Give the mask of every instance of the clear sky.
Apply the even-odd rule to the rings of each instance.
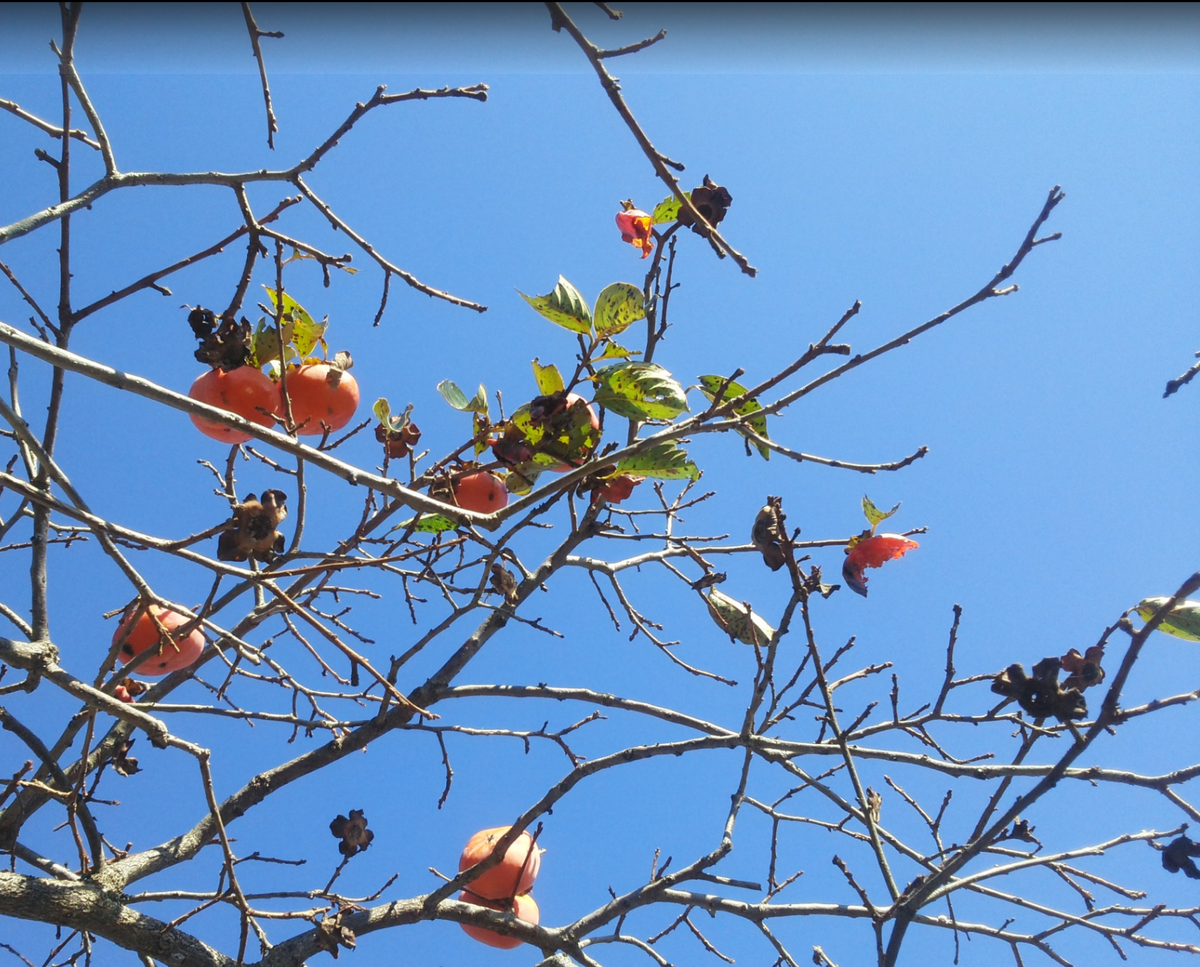
[[[963,605],[957,670],[977,675],[1088,645],[1141,597],[1169,594],[1196,569],[1197,384],[1164,401],[1163,386],[1195,360],[1200,296],[1200,36],[1197,6],[734,6],[632,4],[616,25],[585,4],[573,12],[596,41],[617,46],[668,28],[661,45],[611,64],[637,117],[663,152],[686,163],[687,188],[709,174],[734,196],[723,234],[760,270],[751,280],[693,236],[681,238],[670,334],[655,358],[685,383],[742,366],[754,380],[785,367],[859,299],[863,310],[841,335],[858,352],[874,347],[973,294],[1013,255],[1053,185],[1067,193],[1047,227],[1064,238],[1034,250],[1015,279],[1021,291],[978,308],[823,389],[770,423],[771,437],[804,452],[864,463],[896,460],[926,445],[930,454],[901,473],[872,475],[744,455],[736,439],[697,438],[691,450],[718,496],[688,516],[688,528],[742,542],[765,495],[777,493],[804,538],[846,538],[860,529],[863,491],[883,507],[903,501],[894,529],[927,527],[920,549],[872,574],[866,601],[843,590],[818,609],[827,651],[856,634],[855,666],[893,661],[904,711],[926,702],[940,683],[953,604]],[[243,170],[294,164],[374,91],[488,82],[490,100],[401,104],[372,113],[308,179],[354,228],[422,281],[490,306],[484,315],[432,301],[393,281],[387,316],[373,329],[382,277],[364,255],[326,290],[315,266],[298,266],[288,287],[315,315],[331,317],[331,348],[352,350],[364,399],[408,403],[435,453],[459,442],[469,427],[434,391],[439,379],[503,390],[512,405],[532,394],[531,358],[572,365],[575,341],[528,310],[515,291],[546,293],[561,272],[590,299],[609,281],[641,282],[643,266],[612,224],[622,198],[649,209],[666,194],[569,38],[553,32],[540,5],[255,5],[259,25],[287,35],[264,43],[281,131],[269,153],[255,67],[237,5],[97,5],[84,11],[77,60],[125,170]],[[304,872],[269,870],[294,886],[325,878],[337,858],[325,826],[336,813],[362,807],[377,831],[376,847],[352,863],[342,888],[365,896],[399,871],[393,898],[427,891],[473,830],[510,821],[568,766],[545,749],[526,757],[515,740],[459,742],[454,791],[444,810],[435,741],[394,741],[284,794],[277,813],[247,816],[237,834],[265,854],[308,859]],[[563,640],[516,628],[472,665],[468,681],[579,683],[733,722],[753,665],[676,585],[646,572],[630,591],[686,659],[742,681],[742,692],[687,677],[643,642],[613,630],[586,579],[570,574],[536,607]],[[715,755],[701,768],[629,769],[555,809],[538,895],[545,923],[563,924],[644,878],[654,847],[683,859],[716,845],[737,763]],[[61,460],[96,510],[141,530],[182,536],[215,523],[224,511],[199,460],[224,458],[181,414],[72,378]],[[227,189],[144,188],[105,197],[75,223],[78,300],[96,298],[233,231],[241,217]],[[72,348],[182,391],[198,372],[181,303],[224,306],[244,258],[238,249],[170,280],[170,298],[148,291],[80,326]],[[53,5],[0,4],[0,96],[51,119],[59,96],[47,41],[59,29]],[[72,603],[57,642],[81,678],[112,632],[100,615],[129,599],[123,582],[83,549],[54,554],[53,594]],[[146,773],[104,790],[138,805],[104,815],[112,843],[145,846],[177,831],[174,790],[194,781],[194,765],[139,747]],[[1034,818],[1066,847],[1102,839],[1115,828],[1172,827],[1183,818],[1160,799],[1107,800],[1077,789],[1070,804]],[[31,154],[49,140],[0,112],[0,225],[55,201],[52,173]],[[362,939],[355,964],[392,964],[401,941],[406,963],[448,966],[497,959],[444,923]],[[197,741],[239,748],[213,761],[225,795],[266,764],[296,753],[284,731],[196,721]],[[1196,646],[1159,635],[1128,687],[1130,704],[1200,687]],[[1188,748],[1132,724],[1097,759],[1153,772],[1191,763]],[[51,231],[0,247],[0,258],[50,306],[57,296]],[[857,902],[831,865],[824,833],[787,859],[808,872],[788,898]],[[747,558],[729,562],[728,591],[770,618],[787,597],[786,581]],[[464,704],[456,721],[483,727],[564,725],[591,710]],[[361,498],[318,478],[308,538],[314,546],[354,525]],[[820,942],[843,967],[870,956],[869,930],[837,923],[791,927],[796,950]],[[416,637],[398,602],[364,603],[356,614],[385,662]],[[1188,882],[1164,876],[1147,848],[1122,871],[1158,901],[1190,905]],[[618,716],[579,745],[587,756],[663,736]],[[761,878],[764,825],[748,818],[728,875]],[[153,563],[163,594],[198,602],[208,588],[177,564]],[[299,207],[285,229],[337,253],[349,243]],[[850,716],[874,700],[886,716],[889,671],[846,691]],[[715,928],[741,963],[770,962],[760,940]],[[45,370],[29,362],[21,372],[27,410],[44,401]],[[344,447],[344,458],[372,468],[380,458],[368,432]],[[4,282],[0,320],[20,327],[30,313]],[[25,558],[0,555],[0,583],[22,588]],[[287,194],[278,186],[253,186],[250,200],[261,215]],[[986,736],[953,736],[958,756],[990,751]],[[1195,718],[1177,708],[1158,724],[1194,736]],[[924,948],[932,962],[949,962],[949,938],[935,934]],[[0,732],[0,774],[22,753]],[[689,963],[702,952],[680,937],[668,956]],[[245,490],[273,484],[262,468],[245,467]],[[989,963],[994,950],[975,940],[964,963]],[[832,578],[843,560],[836,547],[816,557]],[[76,188],[103,171],[91,158]],[[945,784],[924,788],[936,808]],[[46,834],[45,851],[70,851]]]

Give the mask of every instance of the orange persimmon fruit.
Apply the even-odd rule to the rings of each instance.
[[[357,382],[350,373],[325,363],[288,366],[285,376],[286,389],[291,403],[292,418],[300,435],[322,435],[327,427],[332,431],[345,427],[354,416],[360,402],[360,392]]]
[[[273,415],[280,407],[279,389],[262,371],[251,366],[242,366],[227,372],[213,368],[196,379],[188,393],[192,399],[232,412],[251,422],[267,427],[275,425]],[[192,423],[205,435],[225,443],[236,444],[251,440],[250,434],[226,425],[191,414]]]
[[[519,938],[505,935],[473,924],[461,923],[462,929],[472,938],[486,945],[502,949],[515,949],[524,942]],[[539,908],[531,895],[523,894],[513,898],[513,913],[518,919],[535,925],[539,923],[540,915]],[[486,899],[466,890],[458,896],[461,901],[497,910],[506,909],[503,901]]]
[[[535,843],[528,832],[522,832],[508,848],[499,864],[489,869],[466,886],[469,891],[485,899],[494,900],[505,899],[529,892],[539,871],[542,851]],[[512,827],[505,826],[481,830],[470,838],[460,857],[459,872],[465,871],[491,856],[496,844]]]
[[[502,509],[508,504],[509,493],[501,476],[486,471],[468,474],[458,478],[453,485],[454,498],[458,506],[469,511],[488,513]]]
[[[177,612],[151,604],[134,623],[132,614],[121,622],[113,637],[114,644],[130,629],[119,651],[119,657],[126,664],[149,649],[155,649],[155,654],[138,666],[138,673],[150,676],[161,676],[190,666],[199,658],[206,642],[199,628],[194,628],[185,637],[174,632],[194,620]],[[166,629],[167,634],[161,633],[155,619]]]

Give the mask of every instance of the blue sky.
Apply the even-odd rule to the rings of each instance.
[[[772,437],[803,451],[856,462],[892,461],[928,445],[930,455],[900,473],[873,475],[743,456],[738,440],[698,437],[691,449],[717,497],[688,515],[687,526],[742,541],[765,494],[777,494],[804,538],[846,538],[860,529],[863,491],[884,507],[902,501],[895,528],[929,527],[918,551],[872,574],[867,601],[841,591],[817,610],[826,650],[856,634],[855,666],[893,661],[904,709],[922,704],[940,679],[952,604],[964,606],[957,658],[960,674],[983,674],[1087,645],[1141,597],[1170,593],[1196,568],[1197,386],[1163,401],[1162,389],[1200,350],[1198,43],[1196,7],[906,8],[730,8],[703,19],[696,8],[640,4],[614,25],[582,5],[574,14],[598,42],[627,43],[667,27],[663,44],[612,65],[633,111],[662,151],[687,163],[686,187],[710,173],[735,198],[723,231],[760,271],[752,281],[693,236],[681,238],[670,334],[656,357],[685,383],[739,366],[760,379],[793,360],[858,298],[864,308],[841,336],[864,352],[971,295],[1011,257],[1054,184],[1067,192],[1047,227],[1064,238],[1033,251],[1015,280],[1020,287],[828,386],[769,424]],[[352,350],[365,399],[409,403],[435,453],[468,436],[467,422],[436,395],[439,379],[503,390],[512,407],[533,393],[529,359],[571,365],[575,341],[530,311],[514,291],[548,292],[561,272],[590,299],[609,281],[640,282],[643,266],[612,225],[621,198],[649,209],[666,194],[568,37],[551,32],[542,7],[339,6],[338,15],[270,3],[254,7],[260,26],[287,34],[264,42],[281,131],[270,154],[253,62],[237,7],[99,5],[85,9],[77,59],[125,170],[242,170],[295,163],[375,90],[489,82],[490,101],[402,103],[365,118],[308,180],[352,226],[419,279],[490,306],[485,315],[431,301],[394,283],[384,324],[372,328],[382,278],[363,255],[326,290],[314,266],[297,266],[288,287],[314,314],[331,316],[331,348]],[[350,865],[344,890],[366,895],[399,870],[396,897],[424,892],[473,830],[509,821],[567,768],[546,749],[526,757],[515,740],[461,740],[450,804],[434,810],[442,780],[434,740],[394,739],[314,785],[288,789],[276,813],[247,816],[238,834],[266,855],[302,853],[310,862],[291,882],[323,881],[333,847],[323,826],[335,813],[362,807],[378,832],[376,847]],[[737,763],[716,754],[703,762],[620,771],[555,810],[538,896],[546,923],[561,924],[640,881],[654,847],[681,858],[714,846]],[[142,400],[73,378],[60,455],[95,508],[140,530],[185,535],[217,522],[223,510],[198,459],[223,460],[223,449]],[[743,692],[689,678],[644,643],[612,630],[586,579],[567,573],[538,607],[563,641],[516,628],[474,663],[466,680],[583,684],[734,722]],[[241,221],[229,190],[145,188],[105,197],[74,224],[80,304],[217,240]],[[225,305],[243,257],[238,249],[171,279],[171,298],[145,292],[79,327],[72,348],[182,391],[197,374],[181,304]],[[74,548],[53,555],[58,644],[80,676],[112,630],[99,616],[130,596],[91,550]],[[58,96],[46,39],[57,31],[54,7],[0,4],[0,95],[52,119]],[[752,665],[677,585],[648,572],[629,589],[689,660],[747,683]],[[175,832],[174,790],[195,781],[193,764],[145,749],[137,793],[103,787],[130,805],[105,818],[112,843],[147,845]],[[1079,792],[1034,820],[1065,847],[1182,820],[1164,801]],[[53,201],[51,173],[31,155],[49,139],[0,114],[1,225]],[[213,761],[224,794],[270,763],[296,753],[284,732],[195,719],[202,742],[239,748]],[[1156,772],[1191,763],[1160,731],[1195,734],[1188,709],[1173,709],[1152,729],[1135,723],[1095,753],[1098,761]],[[1159,635],[1127,688],[1129,704],[1200,687],[1195,646]],[[855,900],[829,862],[830,838],[798,835],[788,861],[808,871],[789,898]],[[0,257],[47,305],[55,303],[54,237],[43,232],[2,247]],[[590,711],[461,702],[455,720],[480,727],[564,725]],[[358,518],[360,496],[316,478],[307,544],[335,538]],[[786,581],[745,557],[729,563],[728,591],[770,617],[787,598]],[[445,965],[489,957],[445,923],[413,928],[412,962]],[[870,956],[868,932],[836,923],[793,927],[796,950],[818,942],[842,965]],[[398,604],[384,600],[355,610],[385,660],[415,637]],[[1192,895],[1143,848],[1119,874],[1182,906]],[[662,736],[618,715],[579,744],[586,755]],[[761,878],[764,823],[746,815],[728,875]],[[173,561],[146,563],[167,596],[199,601],[208,585]],[[333,252],[348,249],[311,211],[293,209],[285,229]],[[956,755],[1007,749],[1007,731],[949,736]],[[847,689],[849,715],[888,695],[887,672]],[[28,412],[44,401],[45,370],[25,363],[21,388]],[[379,934],[361,941],[358,963],[393,963],[394,942]],[[759,939],[715,929],[741,961],[764,956]],[[20,326],[29,314],[8,285],[0,291],[0,320]],[[344,448],[345,458],[373,468],[378,449],[365,433]],[[935,933],[913,949],[945,962],[949,940]],[[20,587],[25,559],[0,557],[5,585]],[[287,192],[259,185],[249,195],[262,214]],[[240,470],[245,491],[272,485],[263,468]],[[976,939],[964,963],[987,963],[990,949]],[[681,937],[668,956],[681,961],[700,952]],[[832,548],[816,558],[834,576],[842,555]],[[101,174],[87,158],[76,188]],[[984,685],[962,707],[991,705]],[[44,831],[46,852],[70,848]],[[921,786],[936,806],[946,787]],[[787,789],[764,769],[763,788]],[[19,754],[1,733],[5,762]]]

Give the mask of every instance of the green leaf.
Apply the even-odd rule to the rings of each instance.
[[[328,326],[328,317],[319,323],[291,296],[284,292],[282,298],[283,322],[292,324],[290,340],[300,357],[307,357],[323,339]],[[273,306],[278,310],[280,307],[278,291],[264,285]]]
[[[592,423],[595,413],[582,398],[575,398],[571,404],[563,407],[544,420],[534,423],[531,403],[524,404],[513,413],[508,423],[518,431],[532,453],[531,459],[523,460],[516,467],[523,472],[530,469],[539,472],[546,469],[562,469],[581,465],[594,450],[600,439],[600,429]]]
[[[590,334],[592,317],[589,306],[575,287],[560,274],[558,283],[552,292],[545,295],[531,297],[517,290],[524,300],[540,314],[554,323],[571,331],[583,334]]]
[[[671,195],[655,206],[651,214],[655,224],[676,221],[682,203],[675,195]],[[690,199],[691,193],[686,191],[684,195]]]
[[[597,386],[595,401],[620,416],[636,420],[656,419],[669,420],[688,410],[685,391],[669,372],[657,364],[637,362],[627,362],[611,365],[598,371],[595,378]]]
[[[468,400],[462,390],[452,381],[447,379],[440,382],[436,388],[446,401],[454,408],[461,411],[488,414],[488,405],[486,389],[484,385],[480,384],[474,397]]]
[[[617,465],[618,472],[626,472],[653,478],[671,480],[699,480],[700,471],[696,464],[688,458],[688,454],[674,443],[670,442],[657,445],[642,453],[619,461]]]
[[[541,366],[538,358],[534,358],[532,364],[535,380],[541,395],[551,395],[562,391],[566,387],[561,374],[555,365]]]
[[[476,412],[473,416],[473,435],[476,439],[473,449],[476,460],[489,446],[487,432],[490,427],[490,421],[486,412],[482,414]]]
[[[600,293],[596,300],[594,324],[597,336],[613,336],[622,332],[635,322],[646,318],[646,313],[642,291],[635,285],[625,282],[617,282],[606,286]]]
[[[505,476],[505,485],[510,494],[521,496],[530,493],[541,471],[529,468],[527,464],[520,470],[510,470]]]
[[[410,518],[398,524],[388,532],[392,533],[396,531],[408,529],[412,525],[413,532],[428,533],[441,533],[459,528],[459,524],[450,518],[436,514],[429,514],[414,518]]]
[[[268,324],[265,319],[260,318],[253,334],[251,348],[255,363],[260,367],[271,361],[277,361],[281,356],[280,339],[273,323]],[[283,323],[282,328],[282,340],[284,344],[284,356],[288,359],[296,358],[295,350],[290,345],[294,327],[291,323]]]
[[[865,516],[871,526],[872,532],[883,521],[895,514],[901,505],[900,501],[887,512],[880,511],[869,498],[868,496],[864,495],[862,503],[862,508]]]
[[[1200,641],[1200,602],[1186,600],[1180,602],[1165,616],[1157,627],[1157,630],[1191,641]],[[1143,620],[1149,621],[1157,611],[1166,605],[1170,599],[1166,597],[1153,597],[1144,599],[1137,608],[1138,613]]]
[[[726,378],[714,375],[699,376],[701,392],[712,402],[724,384]],[[729,381],[722,396],[722,401],[731,401],[745,394],[747,388],[735,381]],[[759,436],[769,440],[766,416],[761,415],[748,420],[747,425]],[[763,407],[757,400],[749,399],[734,407],[734,413],[738,416],[743,416],[760,411]],[[765,461],[770,459],[770,448],[761,442],[750,440]]]
[[[375,403],[372,408],[372,412],[380,423],[386,427],[390,426],[390,420],[391,416],[390,405],[387,399],[381,397]]]
[[[745,605],[714,588],[710,590],[706,598],[710,614],[717,626],[734,640],[749,644],[767,645],[775,633],[775,629]]]
[[[617,344],[609,342],[605,346],[604,352],[595,359],[621,358],[627,358],[633,355],[640,355],[641,351],[631,350]]]

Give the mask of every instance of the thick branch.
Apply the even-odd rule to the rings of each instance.
[[[17,919],[37,921],[84,931],[106,939],[121,947],[156,959],[173,967],[233,967],[234,961],[206,945],[191,935],[170,927],[164,922],[142,914],[118,902],[109,894],[90,884],[73,884],[0,871],[0,914]]]

